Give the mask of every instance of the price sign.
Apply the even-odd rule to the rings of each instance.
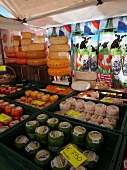
[[[56,90],[60,90],[63,91],[67,89],[63,88],[56,88]]]
[[[22,84],[16,84],[17,87],[22,86],[24,85]]]
[[[4,94],[0,94],[0,98],[1,97],[7,96]]]
[[[31,103],[37,105],[42,105],[46,103],[38,100],[35,100]]]
[[[80,112],[77,112],[73,110],[69,110],[69,111],[65,113],[75,118],[77,118],[81,116]]]
[[[5,115],[7,114],[1,113],[0,116],[0,122],[4,122],[4,121],[9,119],[10,118],[12,117]]]
[[[75,167],[73,168],[76,168],[82,164],[87,158],[78,150],[71,144],[68,146],[60,152],[65,158],[66,159]]]
[[[109,99],[105,99],[105,98],[101,100],[104,102],[112,103],[113,101]]]
[[[2,65],[4,66],[0,66],[0,71],[6,71],[6,66]]]

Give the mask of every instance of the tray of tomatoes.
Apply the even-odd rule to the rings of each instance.
[[[45,109],[50,106],[51,106],[58,101],[62,100],[65,97],[62,95],[56,94],[48,92],[36,91],[32,89],[27,90],[29,89],[25,90],[21,93],[20,92],[18,96],[18,93],[16,97],[9,96],[9,99],[13,99],[16,103],[20,103],[20,105],[25,105],[33,108],[38,109],[40,110]]]
[[[32,110],[26,107],[21,106],[9,100],[5,99],[1,99],[0,102],[0,138],[2,134],[7,131],[11,129],[17,125],[21,123],[21,122],[26,120],[27,121],[30,117],[32,115],[36,115],[37,111],[35,111],[35,109]]]

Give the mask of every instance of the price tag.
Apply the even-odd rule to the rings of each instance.
[[[2,65],[4,66],[0,66],[0,71],[6,71],[6,66]]]
[[[0,98],[1,97],[7,96],[4,94],[0,94]]]
[[[56,88],[56,90],[60,90],[63,91],[67,89],[63,88]]]
[[[9,119],[11,117],[6,115],[7,114],[1,113],[0,116],[0,122],[4,122],[4,121]]]
[[[65,113],[75,118],[77,118],[81,116],[81,114],[80,113],[73,110],[69,110],[69,111]]]
[[[17,87],[22,86],[24,85],[22,84],[16,84]]]
[[[37,105],[42,105],[46,103],[38,100],[35,100],[31,103]]]
[[[113,101],[108,99],[104,99],[106,98],[102,99],[103,102],[113,103]]]
[[[68,146],[60,152],[65,158],[66,159],[75,167],[73,168],[76,168],[82,164],[87,158],[78,150],[71,144]]]

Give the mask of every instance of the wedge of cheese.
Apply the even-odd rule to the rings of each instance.
[[[63,44],[59,45],[50,45],[49,47],[49,51],[52,52],[64,52],[62,51],[67,52],[70,50],[70,45],[68,44]]]
[[[35,36],[33,42],[34,43],[44,43],[45,41],[45,40],[44,36]]]
[[[22,38],[30,38],[28,39],[32,38],[32,33],[30,32],[21,32]]]
[[[68,42],[68,37],[66,36],[60,36],[58,37],[50,37],[49,42],[50,40],[50,44],[67,44]]]
[[[45,50],[46,48],[45,44],[43,43],[38,43],[36,44],[32,44],[28,45],[29,51],[38,50]]]
[[[49,55],[50,59],[54,60],[67,59],[69,58],[69,52],[49,52]]]
[[[21,41],[21,45],[28,45],[32,43],[32,40],[29,38],[22,38]]]

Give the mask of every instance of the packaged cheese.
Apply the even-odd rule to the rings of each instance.
[[[32,40],[29,38],[22,38],[21,41],[21,45],[28,45],[32,43]]]
[[[61,36],[59,37],[50,37],[49,42],[50,40],[50,44],[67,44],[68,42],[68,37],[66,36]]]
[[[13,35],[12,37],[12,41],[15,40],[20,40],[22,38],[18,35]]]
[[[13,45],[14,46],[19,46],[20,44],[20,40],[14,40],[12,41]]]
[[[44,43],[45,41],[45,40],[44,36],[35,36],[34,39],[33,43]]]
[[[23,38],[30,38],[28,39],[32,38],[32,33],[30,32],[22,32],[21,34]]]
[[[22,45],[24,46],[20,46],[22,47],[22,51],[29,51],[28,45]]]
[[[69,52],[49,52],[49,55],[50,59],[55,60],[68,59],[69,57]]]
[[[32,44],[28,45],[29,51],[38,50],[45,50],[46,48],[45,44],[43,43],[38,43],[36,44]]]
[[[59,44],[55,45],[50,45],[49,47],[49,51],[52,52],[52,51],[55,52],[55,51],[60,52],[64,52],[62,51],[67,52],[70,50],[70,45],[69,44],[65,44],[57,45]]]

